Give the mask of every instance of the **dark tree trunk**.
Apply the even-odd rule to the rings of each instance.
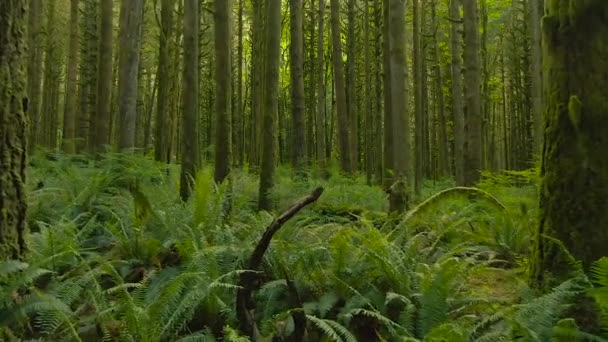
[[[0,5],[0,31],[3,35],[0,39],[0,138],[0,188],[2,193],[0,197],[0,260],[17,259],[25,252],[26,247],[24,236],[26,229],[26,214],[27,206],[25,185],[27,160],[26,156],[27,146],[26,119],[27,101],[25,71],[26,48],[27,44],[25,40],[26,28],[25,14],[27,5],[25,0],[1,0]]]

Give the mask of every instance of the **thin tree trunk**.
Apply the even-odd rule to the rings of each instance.
[[[344,66],[342,60],[341,27],[340,22],[340,0],[331,0],[331,27],[332,35],[334,80],[337,106],[338,126],[338,130],[341,164],[342,171],[348,174],[352,172],[352,163],[351,159],[352,155],[350,145],[348,111],[345,85],[344,70]]]
[[[424,159],[425,155],[424,142],[425,131],[424,122],[424,99],[427,95],[424,93],[423,78],[425,75],[423,68],[423,63],[424,55],[422,49],[422,37],[421,12],[419,0],[414,0],[413,3],[413,53],[414,83],[415,91],[414,95],[415,103],[415,121],[416,153],[414,181],[416,194],[420,196],[424,174]]]
[[[465,131],[466,135],[465,144],[465,170],[464,175],[465,185],[472,185],[480,179],[482,165],[481,116],[480,74],[479,47],[479,38],[477,14],[477,0],[463,0],[464,6],[464,15],[465,47],[464,52],[465,74],[465,98],[467,113]]]
[[[324,75],[325,53],[324,55],[325,19],[325,0],[319,0],[318,15],[318,29],[317,52],[317,70],[318,74],[317,83],[317,101],[316,124],[317,157],[319,166],[324,171],[326,162],[325,157],[326,142],[325,133],[325,123],[326,119],[325,114],[325,108],[326,104],[325,97],[326,93]]]
[[[531,102],[533,118],[534,136],[534,154],[537,155],[541,152],[543,136],[542,133],[542,98],[541,51],[540,17],[539,12],[540,11],[539,0],[529,0],[529,5],[530,9],[529,13],[531,44],[530,54],[531,54],[530,72],[531,78]]]
[[[394,156],[393,151],[393,130],[391,90],[391,83],[390,74],[391,76],[390,40],[389,36],[390,30],[389,16],[390,12],[389,5],[389,0],[383,0],[383,27],[382,31],[383,43],[383,62],[384,108],[384,146],[383,150],[384,162],[384,188],[387,192],[393,183]]]
[[[33,149],[37,143],[40,115],[41,93],[42,60],[43,56],[41,45],[42,16],[43,12],[42,5],[42,0],[29,0],[28,23],[28,63],[27,67],[28,83],[27,81],[29,103],[28,108],[28,112],[30,119],[29,146]]]
[[[215,158],[215,171],[214,178],[217,183],[223,182],[230,172],[231,154],[231,98],[231,42],[232,0],[225,0],[223,1],[214,1],[215,36],[216,70],[215,76],[216,78],[216,135]]]
[[[459,28],[462,26],[457,22],[461,20],[459,4],[461,0],[450,0],[450,16],[452,20],[450,38],[451,55],[452,97],[452,102],[454,122],[454,161],[456,182],[460,185],[464,185],[464,141],[465,135],[462,78],[461,46]]]
[[[365,160],[366,178],[368,186],[372,184],[374,162],[373,143],[373,120],[371,94],[372,94],[371,68],[372,62],[371,63],[370,46],[371,42],[370,29],[369,6],[369,0],[364,0],[364,39],[366,43],[364,47],[365,89],[364,99],[365,105]]]
[[[356,39],[355,26],[355,0],[348,0],[347,5],[347,16],[348,22],[347,45],[346,82],[346,88],[347,108],[349,128],[350,150],[352,154],[351,159],[351,166],[353,171],[359,170],[359,131],[358,127],[359,123],[356,100],[356,72],[355,68],[356,62],[356,54],[355,43]]]
[[[304,58],[303,15],[303,6],[301,0],[289,0],[290,16],[290,56],[291,88],[291,100],[293,124],[293,138],[292,163],[297,172],[301,173],[305,163],[306,146],[305,131],[306,127],[305,116],[304,71]]]
[[[184,5],[183,32],[183,51],[184,55],[183,76],[183,116],[181,132],[181,162],[180,185],[180,196],[183,201],[187,201],[191,193],[196,172],[198,155],[197,132],[199,105],[199,19],[199,7],[198,0],[185,0]]]
[[[98,153],[103,152],[106,146],[110,144],[110,128],[109,126],[111,118],[112,74],[112,49],[113,51],[112,38],[113,4],[113,0],[101,0],[101,14],[98,67],[97,102],[97,112],[95,118],[95,134],[93,150]]]
[[[70,5],[70,28],[69,51],[67,65],[67,75],[65,101],[63,123],[63,148],[64,152],[71,154],[75,153],[75,127],[76,123],[77,93],[78,61],[79,35],[79,0],[71,0]]]

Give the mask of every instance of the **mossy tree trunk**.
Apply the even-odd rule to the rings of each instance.
[[[324,38],[325,34],[324,25],[325,27],[325,0],[319,0],[318,11],[318,29],[316,69],[318,73],[317,78],[317,97],[316,122],[316,138],[317,158],[319,166],[323,171],[326,165],[325,156],[326,145],[325,132],[325,120],[326,122],[325,111],[326,104],[325,95],[326,95],[325,82],[323,75],[325,70]]]
[[[352,173],[351,148],[351,142],[349,136],[349,124],[344,68],[342,57],[341,27],[340,18],[340,0],[331,0],[331,23],[332,45],[333,51],[332,56],[334,76],[336,103],[337,107],[338,125],[338,137],[340,149],[340,161],[342,171],[348,174]]]
[[[259,201],[258,205],[260,210],[269,210],[273,208],[270,192],[274,183],[276,134],[276,119],[278,116],[279,96],[279,81],[281,30],[281,0],[266,0],[266,26],[264,57],[265,64],[263,77],[265,85],[264,95],[263,127],[260,183],[259,192]]]
[[[122,0],[121,5],[121,16],[119,40],[120,45],[119,56],[118,100],[119,102],[119,150],[130,150],[136,147],[136,131],[138,116],[144,116],[143,110],[138,113],[137,106],[138,94],[140,78],[140,47],[143,17],[143,12],[144,0]]]
[[[24,65],[26,46],[25,38],[26,28],[26,0],[1,0],[0,5],[0,58],[0,207],[0,260],[17,259],[25,252],[26,211],[27,207],[25,185],[26,171],[27,125],[27,120],[25,112],[27,110],[26,77]]]
[[[306,142],[305,135],[306,124],[305,119],[305,100],[304,77],[304,45],[303,22],[303,5],[301,0],[289,0],[290,14],[290,52],[291,94],[291,101],[293,124],[293,138],[292,161],[294,168],[297,172],[301,173],[305,165]]]
[[[110,143],[110,128],[112,96],[112,69],[113,65],[112,54],[113,46],[112,42],[113,20],[113,0],[101,0],[101,11],[99,49],[97,88],[97,111],[95,117],[94,137],[91,138],[93,152],[103,152]]]
[[[394,183],[390,189],[390,211],[402,213],[407,209],[407,192],[410,187],[412,171],[412,163],[409,134],[410,130],[407,99],[406,76],[407,71],[405,48],[406,43],[405,20],[405,0],[390,0],[389,16],[390,48],[390,81],[393,139]]]
[[[193,181],[196,175],[196,169],[198,156],[197,127],[199,108],[199,18],[199,5],[197,0],[185,0],[184,5],[183,32],[183,47],[184,51],[183,74],[183,114],[181,130],[181,162],[180,185],[180,196],[184,202],[190,197],[193,185]]]
[[[67,74],[63,124],[63,137],[62,144],[64,152],[69,153],[75,153],[75,134],[77,99],[78,58],[79,38],[79,0],[71,0],[70,5],[70,29],[69,50],[67,64]]]
[[[463,0],[464,16],[463,15],[464,31],[464,38],[465,46],[464,50],[465,76],[465,100],[466,110],[464,152],[465,152],[464,165],[464,185],[472,185],[480,179],[482,164],[482,149],[481,128],[482,124],[481,111],[481,87],[479,48],[479,36],[478,17],[477,0]]]
[[[216,182],[222,182],[230,174],[231,154],[231,84],[231,77],[232,73],[231,66],[231,49],[232,37],[231,33],[232,9],[232,0],[214,0],[215,39],[216,69],[215,75],[216,83],[216,135],[215,158],[215,168],[214,177]]]
[[[157,161],[168,162],[171,160],[171,153],[170,149],[171,143],[171,107],[169,97],[171,93],[172,76],[171,69],[171,62],[170,47],[172,46],[174,1],[170,0],[161,0],[160,28],[159,37],[158,72],[157,76],[158,84],[158,92],[156,110],[155,145],[155,158]]]
[[[452,89],[452,106],[454,125],[454,172],[457,184],[464,185],[464,111],[463,103],[462,80],[461,40],[460,30],[461,26],[458,22],[460,19],[460,0],[450,0],[449,14],[452,19],[450,35],[451,63]]]
[[[27,85],[29,102],[28,111],[30,119],[29,142],[29,147],[34,147],[37,143],[40,113],[41,93],[41,86],[42,66],[43,52],[41,47],[42,33],[42,17],[43,11],[42,0],[29,0],[28,21],[28,61],[27,70],[28,80]]]
[[[541,173],[543,177],[540,199],[541,217],[537,239],[536,262],[533,274],[535,282],[540,285],[549,285],[548,271],[557,279],[563,278],[570,269],[558,247],[542,236],[550,236],[560,240],[576,259],[580,259],[587,270],[594,260],[607,255],[608,237],[608,203],[605,198],[608,193],[608,133],[608,103],[606,97],[608,66],[608,3],[604,0],[548,0],[546,4],[546,16],[543,20],[543,83],[545,99],[544,106],[544,142]]]

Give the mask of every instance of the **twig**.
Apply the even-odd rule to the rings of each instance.
[[[237,315],[240,330],[251,338],[255,342],[259,340],[260,336],[255,319],[254,313],[255,309],[255,303],[253,299],[253,293],[258,288],[256,272],[245,272],[240,276],[239,285],[239,289],[237,292],[236,305]],[[324,190],[322,187],[318,187],[309,195],[301,199],[278,217],[269,225],[255,248],[249,260],[247,270],[257,271],[260,267],[264,256],[274,235],[278,232],[283,225],[305,207],[314,202],[320,197]]]

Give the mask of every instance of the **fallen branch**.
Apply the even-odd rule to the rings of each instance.
[[[246,272],[240,275],[239,284],[239,289],[237,293],[236,303],[237,317],[239,321],[239,327],[241,331],[251,338],[254,342],[259,341],[260,336],[255,319],[255,310],[256,306],[253,297],[254,291],[259,288],[258,279],[258,275],[254,272]],[[297,214],[301,210],[308,205],[316,201],[321,195],[324,189],[320,187],[314,190],[311,194],[301,199],[278,217],[269,225],[255,248],[248,262],[247,269],[251,271],[258,271],[261,266],[265,252],[266,252],[273,237],[285,223]]]

